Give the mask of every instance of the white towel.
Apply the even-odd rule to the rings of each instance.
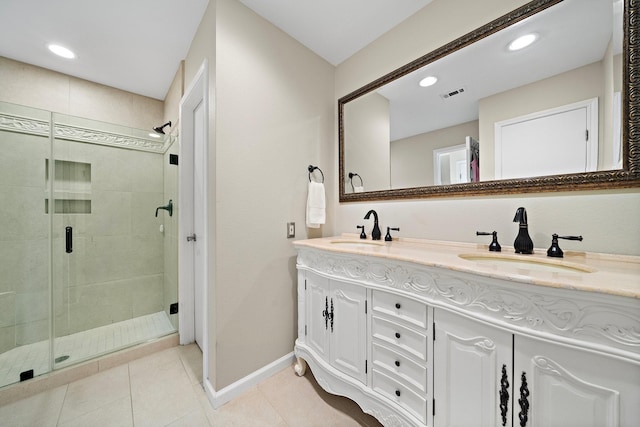
[[[360,193],[364,192],[364,187],[362,186],[354,186],[354,193]]]
[[[313,182],[309,182],[306,215],[306,225],[310,228],[319,228],[321,224],[325,224],[326,215],[325,210],[325,189],[323,183]]]

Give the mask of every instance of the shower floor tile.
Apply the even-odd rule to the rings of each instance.
[[[165,311],[155,313],[73,334],[55,339],[54,355],[59,361],[53,366],[57,369],[99,356],[133,345],[176,332]],[[49,371],[49,341],[43,341],[36,343],[17,347],[0,355],[0,387],[20,381],[20,373],[32,369],[35,377]]]

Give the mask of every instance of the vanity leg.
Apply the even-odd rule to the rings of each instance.
[[[305,360],[300,357],[296,357],[296,362],[294,366],[295,373],[299,376],[304,376],[307,368],[307,364]]]

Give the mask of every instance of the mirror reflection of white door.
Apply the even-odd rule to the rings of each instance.
[[[597,169],[598,144],[598,99],[593,99],[495,123],[495,179],[519,178],[594,171]]]
[[[441,148],[433,150],[434,170],[434,185],[445,185],[472,182],[477,181],[479,164],[479,143],[474,137],[466,136],[464,144]]]

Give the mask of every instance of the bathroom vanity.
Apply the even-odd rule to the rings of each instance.
[[[308,364],[319,384],[328,392],[350,398],[386,426],[598,426],[633,426],[640,420],[640,257],[567,252],[562,260],[545,257],[546,250],[537,249],[533,255],[515,255],[512,248],[504,248],[502,253],[491,253],[482,245],[402,239],[388,243],[359,239],[354,234],[337,237],[297,241],[298,295],[298,337],[295,344],[296,372],[302,376]]]

